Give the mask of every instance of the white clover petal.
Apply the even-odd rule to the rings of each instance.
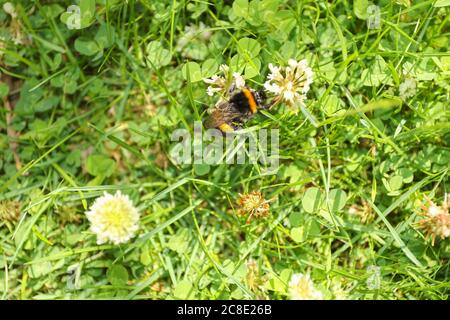
[[[273,84],[268,81],[264,84],[264,87],[266,90],[275,94],[279,94],[281,93],[281,89],[277,84]]]
[[[222,64],[219,68],[219,70],[225,74],[228,74],[229,70],[229,66],[225,64]]]
[[[215,89],[210,86],[208,86],[207,91],[207,95],[209,96],[213,96],[215,92],[214,90]]]
[[[285,75],[286,73],[285,79],[290,79],[294,77],[294,69],[288,66],[285,69]]]
[[[298,64],[296,60],[292,59],[289,59],[288,61],[288,65],[293,69],[297,68]]]
[[[238,73],[234,72],[236,73],[233,73],[234,81],[236,88],[241,89],[245,87],[245,81],[243,77]]]
[[[220,77],[216,75],[213,75],[210,79],[206,78],[203,78],[203,80],[205,83],[212,84],[217,83],[219,81]]]
[[[278,70],[279,70],[279,67],[275,66],[271,63],[270,62],[268,66],[271,72],[274,73]]]
[[[435,205],[431,205],[428,209],[428,214],[432,217],[436,216],[441,213],[441,210],[439,206]]]
[[[292,300],[323,300],[323,294],[315,288],[313,283],[308,274],[304,275],[305,274],[293,274],[289,283],[289,288],[288,292]]]
[[[294,96],[294,92],[286,90],[287,91],[284,91],[283,95],[284,99],[288,102],[293,102]]]

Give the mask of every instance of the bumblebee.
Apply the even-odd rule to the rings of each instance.
[[[241,127],[243,123],[244,123],[253,117],[257,113],[258,108],[263,109],[267,107],[264,105],[266,98],[264,91],[255,91],[249,88],[243,88],[243,89],[232,94],[229,100],[218,104],[214,109],[208,118],[205,123],[206,128],[216,128],[220,130],[224,133],[228,132],[232,132]]]

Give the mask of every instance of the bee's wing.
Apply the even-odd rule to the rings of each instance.
[[[242,114],[231,104],[227,103],[223,103],[218,105],[212,112],[205,122],[205,126],[208,128],[216,128],[225,123],[229,123],[240,116]]]

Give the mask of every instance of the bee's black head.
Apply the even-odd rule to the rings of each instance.
[[[254,92],[254,96],[258,106],[263,109],[265,108],[265,103],[267,98],[265,92],[263,90],[259,90]]]

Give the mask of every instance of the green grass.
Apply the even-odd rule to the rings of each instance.
[[[277,0],[227,1],[134,1],[96,0],[95,15],[83,18],[80,29],[68,29],[66,10],[74,1],[14,1],[15,19],[0,8],[0,219],[0,296],[4,299],[191,299],[290,299],[288,284],[293,273],[309,273],[314,284],[326,299],[449,299],[450,289],[450,239],[436,239],[434,245],[417,223],[427,196],[440,206],[448,189],[450,125],[449,119],[450,71],[450,1],[376,1],[380,14],[379,28],[368,29],[368,1],[281,1]],[[286,65],[289,58],[308,60],[315,76],[303,112],[296,113],[283,104],[262,112],[244,126],[248,129],[280,129],[280,167],[276,174],[264,176],[262,164],[179,165],[170,158],[172,132],[178,128],[193,132],[194,121],[203,121],[216,99],[208,96],[202,79],[217,74],[221,63],[246,73],[247,85],[260,90],[269,71],[268,64]],[[113,194],[117,189],[130,197],[141,213],[139,235],[126,244],[97,244],[84,213],[105,190]],[[270,203],[270,217],[247,221],[239,215],[238,195],[259,190]],[[400,97],[400,86],[409,77],[418,84],[413,96]],[[379,285],[372,288],[370,266],[380,267]],[[20,204],[20,216],[14,206]]]

